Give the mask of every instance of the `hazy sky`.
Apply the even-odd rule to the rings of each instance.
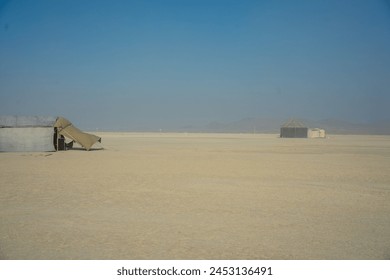
[[[147,129],[180,127],[186,125],[206,124],[211,121],[229,122],[248,117],[287,118],[292,117],[316,119],[337,118],[355,121],[369,121],[390,118],[390,1],[370,0],[242,1],[185,1],[4,1],[0,1],[0,114],[43,115],[63,115],[82,128]]]

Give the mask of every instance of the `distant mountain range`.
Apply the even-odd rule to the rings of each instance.
[[[241,120],[226,123],[220,122],[212,122],[203,126],[189,126],[181,127],[178,131],[187,132],[221,132],[232,133],[280,133],[280,128],[287,120],[264,118],[246,118]],[[304,119],[298,119],[309,128],[320,128],[325,129],[328,134],[365,134],[386,135],[390,135],[390,120],[385,120],[368,123],[357,123],[334,119],[328,119],[316,121]]]

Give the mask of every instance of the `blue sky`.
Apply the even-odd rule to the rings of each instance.
[[[43,115],[62,115],[84,128],[140,129],[175,128],[188,125],[199,125],[214,121],[228,122],[250,117],[286,119],[292,117],[315,119],[336,118],[359,122],[390,119],[390,1],[380,0],[230,1],[16,1],[0,1],[0,114]]]

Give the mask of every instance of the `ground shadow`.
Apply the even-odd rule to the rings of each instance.
[[[74,147],[67,149],[70,150],[76,150],[83,151],[87,151],[85,148],[79,147]],[[104,148],[92,148],[88,151],[98,151],[104,150]]]

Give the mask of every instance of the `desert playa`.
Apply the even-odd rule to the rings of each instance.
[[[104,150],[95,149],[88,152],[81,149],[48,153],[0,153],[0,259],[390,259],[390,136],[332,135],[326,139],[281,139],[275,134],[208,134],[164,133],[100,133]]]

